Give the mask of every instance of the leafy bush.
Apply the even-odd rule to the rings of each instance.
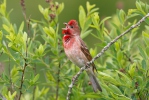
[[[43,16],[42,20],[31,19],[26,16],[25,11],[24,0],[21,0],[21,4],[23,9],[23,13],[25,18],[25,23],[23,20],[19,27],[14,23],[12,23],[9,17],[10,13],[6,11],[6,0],[4,0],[0,5],[0,18],[1,22],[0,27],[1,27],[0,36],[0,54],[1,58],[3,58],[0,64],[0,96],[2,100],[5,98],[8,100],[53,100],[53,99],[60,100],[65,100],[67,95],[68,87],[71,82],[72,77],[74,76],[79,69],[69,61],[67,59],[63,51],[62,42],[62,36],[60,32],[58,18],[64,7],[63,3],[59,4],[58,2],[48,2],[50,7],[44,8],[40,5],[38,7],[40,12]],[[139,27],[134,29],[126,35],[120,39],[106,51],[104,55],[98,59],[95,63],[98,71],[97,76],[99,78],[103,91],[104,92],[94,93],[92,87],[88,83],[88,77],[85,72],[79,77],[78,81],[73,88],[71,96],[71,100],[93,100],[91,99],[98,100],[148,100],[149,98],[149,53],[149,36],[148,32],[149,28],[149,17],[144,21],[146,22],[145,29]],[[149,12],[149,5],[142,2],[138,0],[136,3],[136,9],[129,9],[127,13],[122,10],[118,10],[114,16],[108,17],[101,19],[98,13],[98,8],[88,2],[86,4],[86,9],[82,6],[79,7],[79,22],[81,30],[81,37],[84,38],[90,35],[96,38],[99,42],[95,44],[95,48],[90,49],[92,56],[96,56],[96,55],[102,48],[116,37],[126,30]],[[25,24],[27,29],[25,29]],[[5,66],[5,70],[3,69]]]

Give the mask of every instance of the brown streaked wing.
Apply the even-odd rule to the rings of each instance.
[[[81,50],[89,61],[93,60],[92,59],[92,57],[87,47],[83,41],[84,40],[80,39],[81,45]],[[92,63],[93,68],[93,72],[95,69],[97,71],[96,67],[94,63]]]

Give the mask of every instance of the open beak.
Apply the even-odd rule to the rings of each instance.
[[[63,34],[67,33],[67,28],[68,24],[66,23],[62,23],[67,27],[63,28],[62,27],[62,32]]]
[[[66,26],[69,24],[66,23],[62,23]]]

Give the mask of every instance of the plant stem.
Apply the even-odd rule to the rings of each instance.
[[[57,75],[57,80],[56,93],[56,99],[54,100],[58,100],[59,93],[59,89],[60,77],[60,72],[61,64],[59,63]]]

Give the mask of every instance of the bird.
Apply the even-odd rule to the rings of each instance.
[[[81,39],[80,35],[81,31],[80,33],[80,28],[77,21],[73,19],[74,20],[71,20],[67,23],[63,23],[65,24],[65,28],[62,28],[62,32],[63,36],[62,40],[65,53],[68,59],[77,66],[80,67],[80,68],[86,66],[88,62],[92,60],[92,57],[86,45],[82,39]],[[94,69],[95,70],[97,71],[94,63],[92,63],[89,68],[86,69],[86,71],[88,75],[93,88],[94,92],[101,91],[102,93],[102,89],[97,80],[96,75],[95,77],[95,73]]]

